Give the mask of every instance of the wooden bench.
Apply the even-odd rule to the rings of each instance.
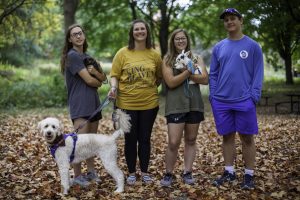
[[[295,113],[300,114],[300,101],[282,101],[280,102],[276,102],[275,105],[275,113],[278,113],[278,107],[283,104],[289,104],[291,107],[291,111],[289,112],[293,113],[293,108],[294,104],[297,104],[297,112]]]
[[[261,98],[262,100],[263,98],[265,103],[262,105],[261,103],[261,99],[258,103],[258,105],[267,106],[268,106],[268,101],[270,97],[271,99],[271,96],[266,95],[262,95]]]

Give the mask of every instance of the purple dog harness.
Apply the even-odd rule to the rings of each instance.
[[[77,135],[74,133],[71,133],[67,134],[63,134],[59,141],[55,143],[50,146],[49,145],[49,149],[50,151],[52,156],[55,158],[55,153],[57,149],[61,146],[65,146],[65,141],[67,137],[71,136],[73,139],[73,148],[72,152],[70,156],[70,163],[74,160],[74,156],[75,150],[77,139]]]

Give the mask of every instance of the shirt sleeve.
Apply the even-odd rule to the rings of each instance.
[[[216,51],[217,51],[216,47],[214,47],[213,52],[211,58],[210,66],[209,81],[209,88],[210,92],[209,99],[211,100],[214,95],[217,86],[217,82],[219,74],[219,63],[217,59]]]
[[[257,44],[255,48],[254,57],[253,56],[254,62],[253,60],[254,66],[254,71],[253,82],[251,91],[251,95],[252,99],[256,102],[258,102],[261,96],[262,85],[263,83],[264,72],[263,55],[261,47]]]
[[[85,68],[85,66],[82,59],[79,54],[78,54],[74,52],[70,52],[68,55],[67,60],[67,65],[69,68],[70,72],[74,75],[76,74],[80,71]]]
[[[121,75],[122,65],[123,67],[122,58],[122,53],[120,49],[116,54],[114,58],[113,59],[112,66],[110,74],[111,77],[117,77],[115,78],[119,79]]]

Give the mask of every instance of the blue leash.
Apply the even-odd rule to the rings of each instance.
[[[74,133],[78,133],[79,129],[80,129],[86,125],[87,122],[88,124],[88,120],[89,121],[98,113],[105,107],[110,103],[111,99],[109,96],[106,96],[106,97],[103,102],[92,114],[88,119],[79,125],[77,129],[75,129]]]
[[[185,83],[184,84],[184,92],[186,97],[191,98],[193,96],[193,92],[190,90],[189,85],[189,79],[186,79]],[[192,60],[190,60],[187,64],[188,69],[190,69],[193,75],[194,73],[195,75],[195,69],[194,69]]]

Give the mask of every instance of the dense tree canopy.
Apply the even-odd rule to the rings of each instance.
[[[120,47],[127,45],[129,25],[134,18],[143,18],[150,24],[156,47],[161,50],[162,55],[166,54],[169,34],[176,28],[185,28],[191,35],[194,50],[201,53],[206,52],[207,58],[205,62],[209,62],[209,53],[212,46],[227,35],[219,16],[223,9],[229,7],[235,7],[244,14],[244,33],[256,40],[262,45],[266,60],[276,68],[282,59],[286,72],[286,83],[293,84],[292,69],[299,60],[300,20],[300,3],[296,0],[223,0],[218,1],[200,0],[187,1],[169,0],[145,0],[141,1],[131,0],[122,1],[116,0],[91,1],[83,0],[74,1],[79,5],[67,4],[69,0],[44,1],[32,0],[21,0],[15,1],[9,0],[0,2],[0,16],[3,16],[13,3],[23,3],[2,20],[0,35],[0,60],[15,63],[19,59],[14,57],[16,51],[25,53],[29,52],[38,55],[53,55],[53,51],[58,55],[61,50],[64,26],[73,21],[81,24],[86,28],[91,54],[97,57],[111,59]],[[73,15],[69,16],[66,11],[72,6]],[[73,16],[75,19],[68,20]]]

